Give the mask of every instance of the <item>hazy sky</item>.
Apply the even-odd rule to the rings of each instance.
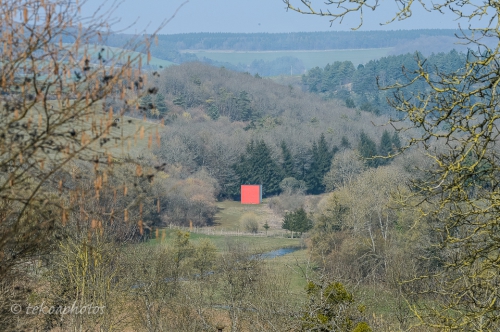
[[[190,0],[178,12],[174,19],[161,31],[162,34],[200,32],[281,32],[347,30],[358,25],[358,16],[354,14],[347,18],[342,24],[334,23],[331,28],[328,18],[303,15],[293,12],[287,12],[283,0]],[[149,24],[148,32],[152,32],[161,21],[171,17],[184,0],[124,0],[114,15],[122,20],[114,29],[121,28],[137,20],[136,26],[126,31],[130,33],[141,32]],[[387,7],[395,1],[382,1],[382,7],[374,11],[364,12],[364,18],[365,22],[361,30],[374,30],[387,29],[391,30],[406,29],[447,28],[457,28],[458,24],[450,14],[429,13],[417,6],[411,18],[401,22],[396,22],[383,26],[378,23],[387,21],[393,12]],[[89,14],[102,4],[102,0],[88,0],[84,8],[84,13]],[[314,0],[319,5],[323,0]]]

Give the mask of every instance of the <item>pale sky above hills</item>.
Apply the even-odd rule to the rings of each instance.
[[[178,12],[174,19],[159,33],[163,34],[199,32],[268,32],[329,31],[347,30],[358,25],[359,16],[355,13],[341,24],[335,23],[330,27],[329,18],[304,15],[293,12],[286,12],[283,0],[189,0]],[[121,29],[137,20],[135,26],[123,32],[131,33],[141,32],[149,25],[146,32],[151,32],[164,20],[172,16],[176,10],[186,0],[124,0],[114,15],[122,21],[114,26],[114,30]],[[388,4],[393,2],[382,1],[383,6],[375,11],[365,12],[364,17],[365,22],[361,30],[394,30],[403,29],[458,28],[458,22],[453,20],[456,17],[450,14],[427,13],[417,5],[412,17],[402,22],[396,22],[383,26],[379,24],[388,20],[393,12],[389,10]],[[88,0],[84,8],[83,14],[92,14],[95,9],[102,4],[102,0]],[[461,21],[462,26],[466,27],[467,22]],[[317,5],[324,2],[316,0]]]

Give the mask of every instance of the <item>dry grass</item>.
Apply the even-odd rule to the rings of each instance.
[[[282,218],[276,215],[268,206],[266,198],[260,205],[246,205],[242,204],[238,201],[225,201],[217,203],[218,211],[215,217],[214,227],[216,230],[233,231],[242,231],[240,221],[241,216],[247,213],[254,213],[259,220],[259,232],[263,232],[263,226],[266,221],[270,227],[270,233],[274,230],[281,230]]]
[[[190,235],[190,239],[193,243],[197,243],[203,240],[210,240],[216,247],[220,251],[226,250],[230,244],[234,244],[235,243],[243,247],[246,247],[250,250],[259,253],[263,253],[283,248],[301,246],[301,240],[296,238],[292,239],[291,238],[256,236],[240,236],[221,234],[209,235],[191,232]],[[167,228],[159,231],[160,237],[162,239],[152,239],[147,243],[151,245],[166,244],[171,244],[175,239],[177,230]]]
[[[305,273],[310,263],[308,251],[307,249],[302,249],[286,255],[266,260],[267,264],[278,273],[286,275],[289,279],[291,292],[298,294],[302,294],[305,292],[306,282]]]
[[[151,150],[160,143],[159,136],[163,126],[159,123],[150,121],[143,119],[143,120],[126,116],[116,117],[117,121],[117,126],[111,128],[110,136],[114,137],[118,136],[122,138],[118,140],[112,140],[101,146],[99,142],[95,143],[94,147],[106,153],[110,153],[114,156],[119,157],[132,156],[136,157],[137,155]]]
[[[113,116],[116,125],[109,128],[109,133],[102,135],[102,137],[111,139],[103,145],[100,139],[95,141],[89,145],[89,149],[84,153],[92,155],[96,153],[103,154],[110,154],[114,157],[125,157],[129,156],[136,157],[141,154],[158,146],[161,131],[164,127],[160,122],[146,119],[127,116],[118,115]],[[89,123],[83,121],[80,128],[75,128],[69,127],[70,124],[66,125],[68,131],[73,128],[77,133],[77,138],[81,136],[83,128],[90,139],[92,136]],[[108,113],[103,113],[101,123],[96,126],[102,129],[106,127],[106,122],[109,118]],[[32,112],[32,118],[36,119],[40,116],[44,117],[44,113],[35,108]],[[92,106],[98,112],[102,110],[102,103],[100,102]],[[49,101],[49,106],[58,107],[57,101]]]

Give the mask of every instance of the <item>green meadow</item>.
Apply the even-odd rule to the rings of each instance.
[[[271,211],[267,207],[267,202],[265,198],[263,203],[258,205],[244,205],[237,201],[226,200],[217,203],[218,212],[215,216],[214,227],[216,230],[233,231],[242,231],[242,227],[240,221],[241,216],[246,213],[253,213],[259,218],[259,231],[265,231],[262,227],[266,221],[271,218]]]
[[[186,50],[181,52],[196,54],[200,59],[204,57],[213,60],[221,62],[227,62],[236,65],[239,63],[249,65],[255,60],[271,61],[281,57],[289,56],[298,58],[303,61],[307,70],[318,66],[323,68],[326,64],[338,61],[352,61],[355,66],[366,63],[371,60],[378,59],[388,55],[392,48],[377,48],[375,49],[356,49],[334,50],[306,50],[284,51],[221,51],[199,50]]]
[[[239,236],[233,235],[210,235],[194,232],[190,232],[190,240],[195,244],[205,240],[209,240],[214,244],[218,251],[223,251],[233,244],[237,244],[239,247],[243,247],[253,252],[260,253],[264,253],[284,248],[295,247],[301,247],[301,240],[297,239],[273,237],[254,236],[246,235]],[[148,242],[153,245],[158,244],[170,244],[174,242],[178,230],[165,228],[159,231],[159,239],[152,239]]]
[[[147,55],[143,53],[114,47],[98,45],[86,45],[80,49],[78,53],[83,54],[86,49],[88,55],[92,57],[93,62],[100,52],[103,59],[108,60],[117,60],[126,61],[129,56],[132,59],[136,59],[134,63],[138,63],[140,55],[141,61],[141,66],[147,66],[145,65],[160,67],[166,67],[176,64],[170,61],[161,59],[155,57],[151,57],[149,63],[148,62]],[[101,52],[102,48],[105,50]]]

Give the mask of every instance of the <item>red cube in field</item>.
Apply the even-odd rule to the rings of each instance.
[[[241,185],[241,204],[260,204],[262,201],[262,185]]]

